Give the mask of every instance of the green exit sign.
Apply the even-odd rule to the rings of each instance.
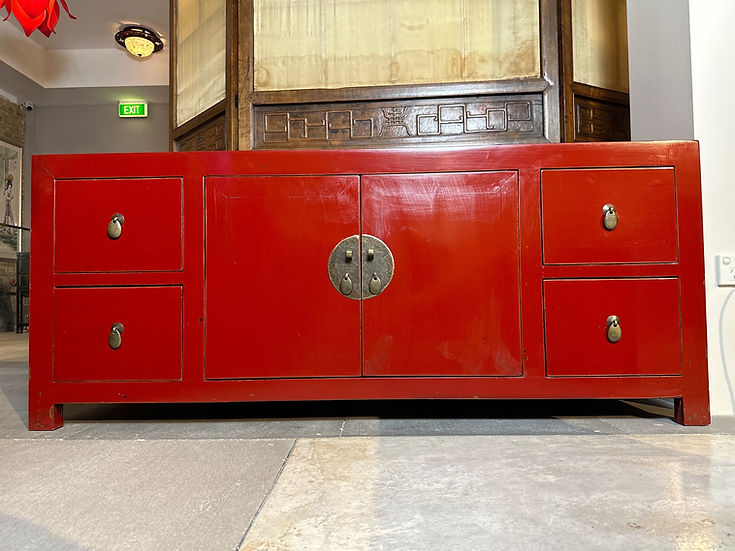
[[[143,101],[119,101],[119,118],[133,118],[148,117],[148,109],[147,102]]]

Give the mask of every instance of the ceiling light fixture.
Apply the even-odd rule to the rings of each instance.
[[[116,42],[127,49],[133,55],[143,58],[148,56],[163,49],[164,45],[159,36],[154,32],[147,28],[136,25],[130,25],[123,28],[115,34],[115,38]]]

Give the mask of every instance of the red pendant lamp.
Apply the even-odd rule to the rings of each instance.
[[[24,30],[26,36],[30,36],[33,31],[37,29],[43,34],[48,37],[53,33],[60,14],[59,1],[71,19],[76,19],[70,12],[66,0],[0,0],[0,9],[4,7],[8,13],[5,21],[13,14]]]

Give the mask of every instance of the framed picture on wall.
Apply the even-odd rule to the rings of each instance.
[[[2,194],[0,198],[0,258],[16,258],[16,254],[20,249],[21,204],[22,148],[0,140],[0,190]]]

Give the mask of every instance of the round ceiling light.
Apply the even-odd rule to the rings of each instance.
[[[142,58],[150,55],[163,49],[163,43],[158,35],[149,29],[141,26],[126,26],[116,33],[115,38],[116,42],[127,49],[131,54]]]

